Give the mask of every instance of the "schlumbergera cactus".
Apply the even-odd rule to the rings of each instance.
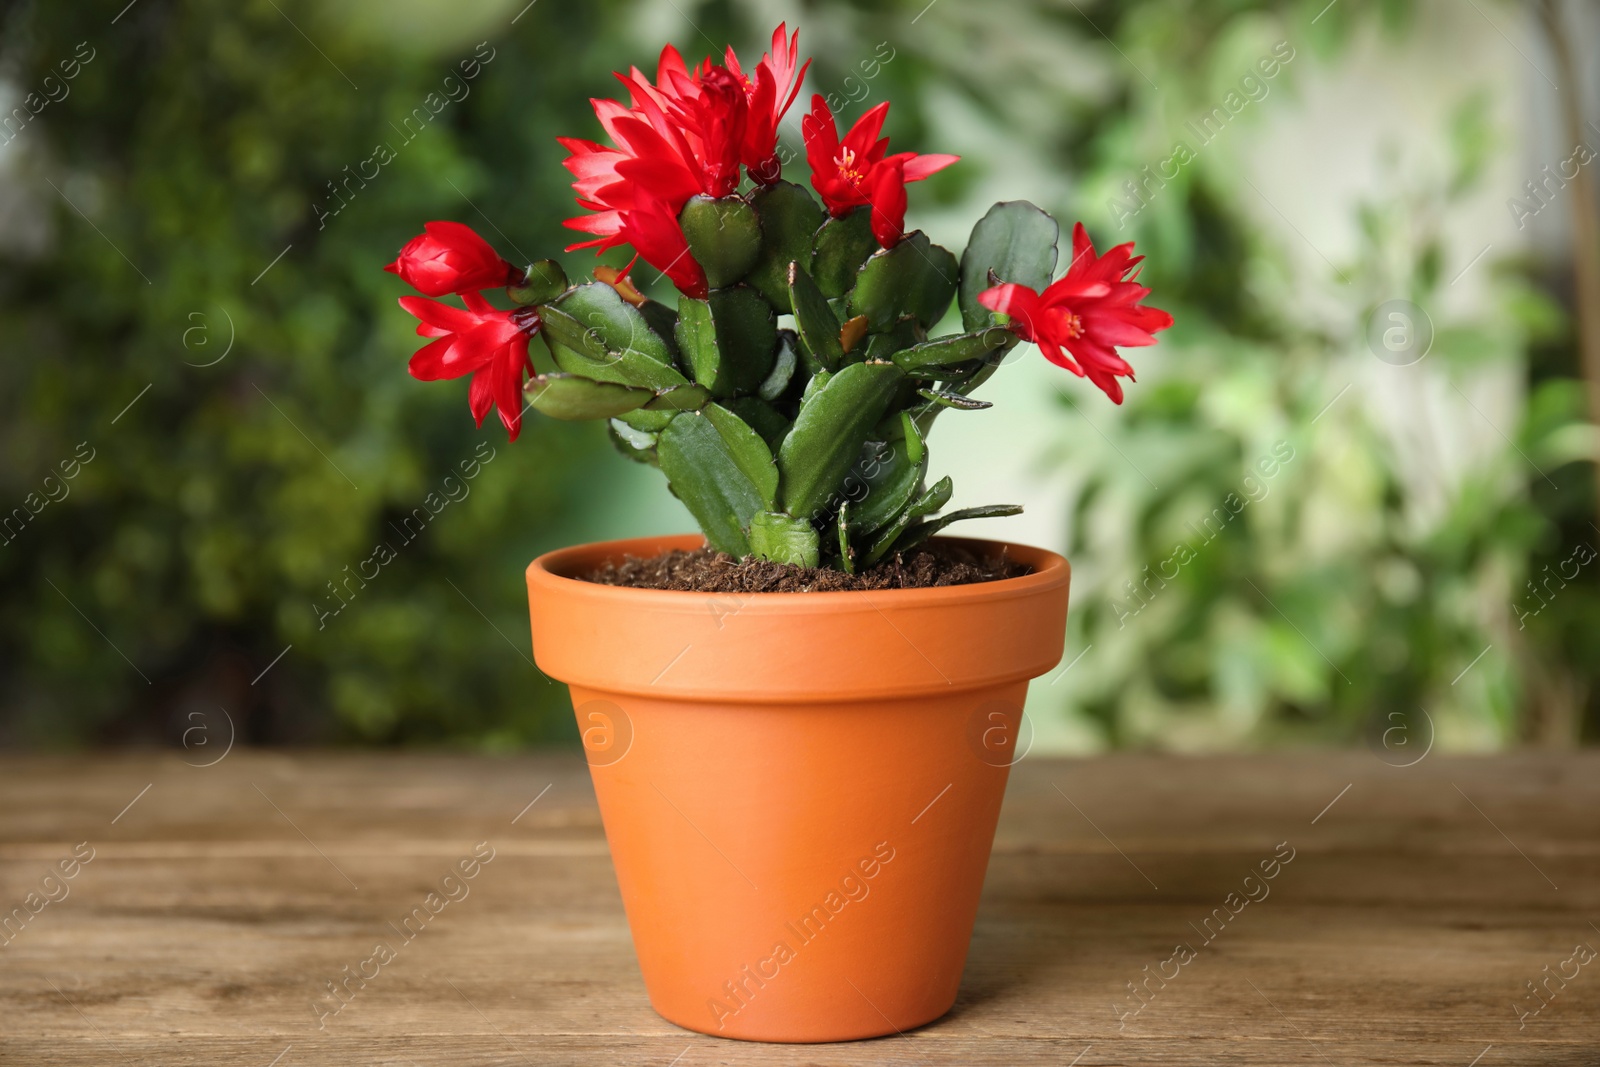
[[[957,519],[1015,514],[1020,507],[999,505],[942,512],[953,493],[948,476],[929,485],[928,433],[940,413],[989,407],[972,396],[1020,340],[1036,343],[1049,361],[1090,380],[1120,404],[1120,377],[1133,377],[1116,346],[1148,345],[1172,319],[1144,304],[1131,243],[1097,256],[1080,223],[1066,273],[1054,283],[1060,228],[1048,214],[1023,200],[997,204],[977,223],[961,258],[904,227],[907,186],[957,161],[956,157],[889,152],[880,132],[889,104],[871,108],[841,140],[826,100],[817,95],[801,126],[814,191],[783,179],[777,128],[804,81],[806,66],[797,66],[798,37],[780,26],[751,78],[733,54],[692,68],[668,45],[653,82],[636,68],[621,76],[631,102],[593,102],[612,145],[562,138],[584,215],[567,223],[594,238],[567,248],[631,246],[636,254],[626,269],[596,268],[593,280],[574,285],[552,259],[516,269],[464,224],[434,221],[387,267],[428,297],[459,294],[466,308],[418,297],[400,298],[432,342],[412,357],[410,371],[424,381],[472,374],[468,404],[480,425],[492,406],[515,440],[526,408],[556,419],[608,421],[611,438],[624,456],[660,468],[713,547],[734,556],[856,571],[917,545]],[[677,309],[641,294],[630,273],[641,257],[678,288]],[[930,338],[955,299],[962,330]],[[496,309],[479,290],[503,288],[515,308]],[[535,335],[548,351],[549,369],[536,369],[529,353]]]

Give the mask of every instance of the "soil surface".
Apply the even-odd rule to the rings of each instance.
[[[705,547],[694,551],[675,550],[646,560],[632,556],[582,577],[598,584],[667,590],[723,593],[819,592],[926,588],[987,582],[1031,573],[1030,566],[1009,559],[983,556],[959,546],[937,543],[890,557],[870,569],[853,575],[827,568],[809,568],[755,559],[741,560]]]

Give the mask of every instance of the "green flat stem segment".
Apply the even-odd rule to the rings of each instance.
[[[780,497],[785,512],[809,520],[827,513],[842,482],[860,456],[861,449],[905,378],[898,368],[886,363],[861,363],[844,367],[804,399],[793,428],[783,441],[778,458],[781,481]]]
[[[655,397],[651,390],[589,379],[563,373],[535,376],[524,387],[525,396],[533,409],[549,417],[569,421],[610,418],[639,408]]]
[[[788,266],[788,288],[798,334],[813,357],[827,370],[837,369],[844,357],[840,336],[841,323],[825,296],[812,277],[795,262]]]
[[[861,268],[849,297],[850,316],[867,315],[873,332],[883,332],[894,326],[903,316],[912,315],[924,330],[931,327],[943,316],[956,292],[960,270],[954,255],[944,248],[932,244],[924,233],[917,231],[908,235],[893,248],[874,253]]]
[[[1016,283],[1041,291],[1050,283],[1058,258],[1059,226],[1051,216],[1027,201],[997,202],[975,226],[961,260],[959,299],[964,329],[976,332],[994,321],[992,313],[978,302],[977,296],[990,286],[990,271],[1002,281]]]
[[[812,568],[818,566],[820,555],[820,538],[809,522],[781,512],[759,512],[752,518],[749,533],[751,554],[758,558]]]
[[[704,270],[709,288],[715,290],[741,281],[756,263],[761,250],[762,238],[761,226],[754,209],[743,198],[735,196],[716,199],[701,195],[690,198],[678,217],[691,254]]]

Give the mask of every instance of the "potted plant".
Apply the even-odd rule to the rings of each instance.
[[[464,224],[434,221],[387,267],[424,295],[399,299],[431,342],[410,360],[411,375],[424,380],[470,376],[469,406],[479,425],[493,408],[514,440],[526,408],[556,419],[601,419],[624,456],[659,468],[704,534],[579,546],[540,556],[526,571],[538,666],[569,685],[646,986],[656,1011],[704,1034],[772,1041],[836,1041],[900,1032],[943,1015],[955,999],[1029,680],[1054,667],[1062,653],[1069,575],[1067,561],[1044,549],[933,537],[959,519],[1017,513],[1010,505],[945,511],[953,485],[930,478],[929,431],[940,415],[990,406],[971,396],[1021,340],[1121,402],[1120,377],[1133,377],[1117,346],[1149,345],[1171,317],[1145,305],[1130,244],[1097,254],[1080,224],[1062,277],[1056,279],[1058,224],[1028,202],[997,203],[976,225],[961,259],[904,226],[907,186],[957,161],[955,156],[889,153],[881,103],[842,134],[821,95],[801,121],[811,189],[784,179],[777,127],[801,91],[798,38],[781,25],[749,74],[732,52],[692,68],[668,45],[653,80],[636,68],[621,76],[629,100],[593,103],[610,144],[563,138],[583,215],[567,223],[592,238],[568,248],[632,246],[634,261],[574,284],[552,259],[514,268]],[[676,308],[645,295],[632,278],[640,258],[677,287]],[[956,300],[961,329],[930,337]],[[482,291],[502,289],[511,307],[494,307]]]

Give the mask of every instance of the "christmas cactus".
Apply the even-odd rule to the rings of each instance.
[[[928,431],[940,414],[990,407],[972,396],[1021,340],[1121,403],[1120,377],[1134,376],[1116,347],[1150,345],[1172,319],[1144,304],[1131,244],[1097,255],[1081,224],[1074,229],[1071,262],[1056,281],[1059,227],[1048,214],[1023,200],[997,204],[978,222],[960,259],[919,231],[905,232],[906,186],[958,161],[956,156],[890,152],[881,131],[889,104],[873,107],[843,135],[821,95],[800,122],[812,190],[784,179],[777,128],[799,93],[807,66],[797,66],[798,39],[780,26],[751,76],[733,53],[690,69],[671,45],[663,51],[654,82],[636,68],[622,76],[630,103],[598,99],[593,106],[611,144],[562,138],[583,215],[567,224],[593,237],[566,249],[630,246],[636,255],[625,269],[600,267],[576,285],[553,259],[515,268],[462,223],[433,222],[387,267],[424,295],[399,299],[432,341],[411,359],[410,372],[423,381],[471,375],[469,406],[479,425],[493,407],[514,440],[526,409],[561,420],[605,420],[618,451],[660,469],[714,547],[733,556],[855,571],[916,546],[958,519],[1016,514],[1008,504],[943,512],[953,493],[948,476],[929,484]],[[641,259],[677,286],[677,308],[645,296],[631,273]],[[959,304],[961,331],[930,337],[954,300]],[[546,369],[535,367],[529,344],[536,335],[549,355]],[[514,307],[497,309],[481,292],[498,288]],[[432,299],[454,293],[465,307]]]

